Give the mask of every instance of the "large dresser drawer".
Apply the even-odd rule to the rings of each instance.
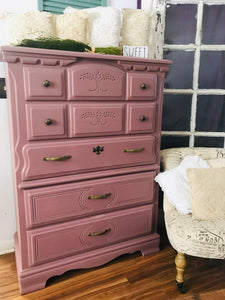
[[[143,173],[112,177],[101,179],[88,181],[80,183],[74,183],[61,185],[50,187],[33,189],[24,191],[26,218],[27,228],[31,228],[37,226],[55,223],[59,221],[63,221],[107,211],[111,211],[116,209],[134,205],[139,205],[145,203],[150,203],[154,201],[155,185],[154,178],[156,175],[156,171]]]
[[[23,149],[24,167],[22,171],[22,179],[27,180],[65,175],[96,171],[105,170],[109,168],[114,168],[150,164],[156,163],[157,159],[156,154],[156,139],[154,136],[144,135],[138,136],[105,138],[81,139],[75,141],[44,143],[40,143],[25,145]]]
[[[66,96],[65,87],[65,77],[64,70],[50,67],[25,67],[23,71],[24,71],[25,96],[25,100],[65,100],[65,94]]]
[[[45,228],[31,230],[27,232],[28,241],[29,261],[29,265],[35,265],[71,255],[110,245],[117,242],[121,242],[127,240],[145,235],[150,234],[152,229],[153,215],[154,204],[111,213],[99,215],[96,217],[91,217],[87,219],[59,224],[60,225],[49,226]]]

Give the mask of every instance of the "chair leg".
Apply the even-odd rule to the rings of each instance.
[[[176,279],[177,286],[180,292],[183,293],[185,292],[183,287],[184,283],[184,275],[183,277],[184,270],[186,266],[186,259],[185,254],[178,252],[175,258],[175,263],[177,272]]]

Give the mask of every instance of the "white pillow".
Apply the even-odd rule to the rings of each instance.
[[[16,45],[24,39],[35,39],[41,37],[50,37],[54,36],[54,25],[51,13],[46,12],[32,11],[34,12],[20,13],[21,14],[13,13],[7,13],[0,15],[0,45]]]
[[[114,7],[95,7],[93,8],[84,9],[81,11],[86,11],[89,15],[89,42],[90,46],[95,47],[118,47],[121,40],[120,32],[122,25],[122,12],[120,8]],[[67,7],[64,11],[64,15],[73,12],[80,10],[71,7]]]
[[[180,164],[174,168],[158,174],[155,178],[155,180],[160,186],[168,200],[177,210],[180,214],[188,214],[192,212],[191,203],[190,188],[186,172],[186,168],[210,168],[207,162],[198,156],[186,156]]]

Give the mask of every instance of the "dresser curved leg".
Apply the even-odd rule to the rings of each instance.
[[[177,254],[175,258],[176,271],[177,271],[176,277],[176,281],[178,289],[181,293],[185,293],[184,286],[183,288],[184,282],[184,275],[183,277],[185,266],[186,268],[186,258],[184,253],[177,252]]]

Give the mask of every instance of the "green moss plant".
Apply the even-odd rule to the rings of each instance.
[[[69,39],[61,39],[53,37],[49,38],[27,39],[22,40],[17,46],[25,47],[40,48],[71,51],[84,52],[91,52],[114,55],[122,55],[122,50],[118,47],[98,47],[93,50],[91,47],[84,43]]]
[[[63,50],[69,51],[86,52],[93,52],[91,47],[84,43],[69,39],[49,38],[39,38],[37,39],[25,39],[20,42],[17,46],[25,47],[40,48],[50,49]]]
[[[102,48],[99,47],[95,48],[95,53],[100,53],[114,55],[122,55],[122,50],[118,47],[108,47]]]

